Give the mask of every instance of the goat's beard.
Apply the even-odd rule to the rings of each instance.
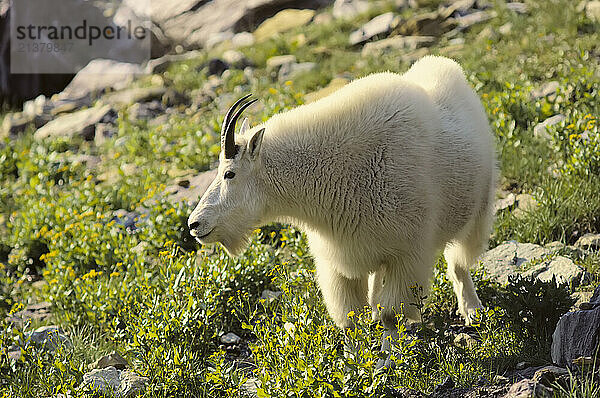
[[[233,234],[226,237],[222,236],[218,238],[218,241],[229,255],[235,257],[241,255],[250,242],[250,238],[252,230],[242,233],[243,234],[238,233],[234,235]]]

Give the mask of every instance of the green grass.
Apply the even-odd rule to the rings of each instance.
[[[134,371],[150,379],[144,396],[238,396],[242,385],[250,376],[259,380],[259,396],[381,396],[405,387],[429,393],[448,377],[461,388],[489,382],[527,357],[540,364],[549,362],[548,339],[555,318],[569,306],[568,287],[516,281],[507,287],[497,286],[478,271],[475,276],[478,292],[489,309],[471,332],[477,340],[473,346],[459,347],[445,331],[457,322],[456,301],[441,258],[437,263],[430,296],[406,305],[418,305],[424,317],[414,332],[403,334],[394,351],[398,366],[386,372],[374,372],[382,328],[360,312],[355,315],[360,326],[352,337],[358,352],[344,355],[344,335],[329,319],[314,279],[314,267],[303,235],[291,227],[272,225],[257,231],[243,256],[232,260],[219,247],[198,249],[184,227],[191,208],[169,202],[163,191],[174,175],[187,171],[200,172],[217,165],[222,114],[216,100],[194,110],[182,106],[160,126],[129,120],[127,107],[119,112],[117,135],[99,147],[77,139],[36,142],[30,129],[17,139],[0,142],[0,391],[0,397],[50,396],[69,391],[74,398],[89,363],[115,348],[127,357]],[[506,9],[503,1],[493,2],[497,17],[462,34],[466,45],[451,55],[461,63],[486,108],[497,142],[503,189],[532,194],[539,206],[518,217],[508,211],[499,212],[490,245],[510,239],[543,244],[558,240],[568,245],[587,232],[600,232],[600,172],[598,43],[600,39],[597,26],[576,11],[573,2],[531,0],[529,15],[519,15]],[[362,59],[359,48],[347,45],[347,35],[377,13],[392,9],[389,4],[349,21],[307,25],[241,51],[256,65],[252,78],[237,69],[229,72],[214,92],[227,102],[249,91],[261,99],[262,107],[249,117],[253,124],[304,102],[304,95],[325,85],[338,74],[355,78],[384,69],[403,73],[410,65],[397,53]],[[24,343],[21,330],[3,319],[26,304],[44,300],[52,303],[53,322],[62,325],[74,344],[53,354]],[[208,81],[206,61],[225,49],[217,48],[194,59],[171,66],[161,77],[167,86],[191,95]],[[318,68],[289,82],[280,82],[264,69],[268,57],[291,53],[301,62],[317,62]],[[574,376],[559,396],[591,397],[599,387],[592,377]],[[589,270],[597,281],[600,274],[600,254],[576,255],[566,249],[562,253]],[[533,136],[534,125],[559,112],[567,119],[549,130],[547,139]],[[560,82],[557,98],[530,99],[531,90],[552,79]],[[134,232],[112,219],[118,209],[139,212],[140,219]],[[246,342],[233,350],[221,346],[219,336],[234,331]],[[78,153],[98,156],[103,160],[96,170],[72,160]],[[20,342],[24,354],[19,362],[8,359],[8,347]],[[484,29],[496,30],[509,21],[513,26],[509,35],[481,35]],[[270,303],[260,299],[263,289],[283,291],[282,296]],[[450,40],[442,37],[429,52],[442,55]],[[529,292],[525,297],[515,293],[519,287]],[[535,326],[523,322],[523,311]],[[404,10],[402,16],[408,18],[415,10]],[[245,360],[246,350],[252,353],[252,361]],[[150,85],[150,76],[137,84]],[[435,9],[439,2],[433,1],[427,9]],[[26,332],[40,325],[25,325]]]

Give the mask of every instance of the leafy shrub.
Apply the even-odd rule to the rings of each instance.
[[[555,276],[549,282],[542,281],[532,276],[524,277],[520,275],[510,275],[508,284],[499,296],[499,304],[506,312],[514,331],[533,344],[531,348],[533,355],[537,355],[543,359],[548,359],[552,335],[560,317],[570,309],[575,301],[570,295],[567,283],[557,283]]]

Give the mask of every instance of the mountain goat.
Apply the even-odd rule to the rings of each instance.
[[[417,284],[428,290],[436,253],[443,249],[448,265],[447,273],[458,299],[458,310],[468,324],[476,309],[481,307],[468,268],[481,253],[489,237],[497,171],[493,139],[482,104],[467,82],[460,66],[448,58],[428,56],[415,63],[405,74],[376,73],[354,81],[325,98],[273,116],[263,124],[250,128],[246,118],[238,134],[234,134],[236,122],[243,110],[256,100],[245,102],[235,115],[235,110],[248,96],[235,103],[226,116],[222,129],[220,162],[217,175],[188,219],[191,234],[201,243],[220,242],[230,254],[237,254],[244,248],[253,229],[268,222],[281,221],[297,225],[306,233],[315,262],[317,279],[330,315],[340,328],[352,326],[347,313],[363,308],[368,303],[392,336],[395,329],[395,312],[402,308],[409,320],[419,318],[416,309],[407,304],[414,300],[410,287]]]

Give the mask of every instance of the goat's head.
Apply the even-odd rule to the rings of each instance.
[[[257,227],[261,220],[266,201],[260,188],[262,169],[259,155],[263,136],[264,128],[250,129],[246,118],[243,122],[239,134],[235,136],[236,123],[243,111],[257,100],[246,101],[250,95],[246,95],[232,105],[225,117],[221,132],[221,145],[220,162],[217,175],[189,217],[188,222],[191,235],[200,243],[220,242],[230,254],[238,254],[243,248],[253,229]]]

